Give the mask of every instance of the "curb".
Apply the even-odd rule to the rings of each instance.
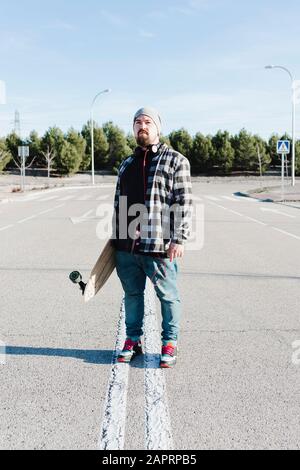
[[[243,192],[237,191],[239,192],[235,192],[234,195],[240,197],[245,197],[257,200],[263,202],[268,202],[273,203],[275,202],[274,199],[268,198],[260,198],[251,196],[249,193]]]

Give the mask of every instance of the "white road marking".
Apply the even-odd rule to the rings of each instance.
[[[233,210],[218,204],[214,203],[215,202],[211,202],[209,203],[218,207],[228,211],[241,217],[247,218],[248,219],[252,221],[261,225],[267,226],[267,224],[246,215]]]
[[[38,213],[28,217],[20,220],[16,222],[20,224],[37,217],[44,214],[52,211],[59,208],[64,206],[64,204],[62,204],[54,207]]]
[[[34,215],[28,217],[20,220],[16,222],[19,224],[23,223],[29,220],[36,218],[38,214],[34,214]]]
[[[98,446],[100,450],[120,450],[124,449],[125,431],[127,392],[129,369],[129,364],[116,362],[117,356],[122,349],[125,338],[125,307],[123,298],[118,326],[115,350],[113,355],[110,375],[104,407],[103,420],[100,433],[100,437]]]
[[[89,220],[95,219],[98,217],[92,216],[89,215],[94,212],[94,209],[91,209],[81,216],[77,217],[71,217],[70,219],[74,225],[76,224],[83,223]]]
[[[64,204],[62,204],[40,212],[36,214],[34,214],[18,221],[16,221],[17,224],[21,224],[28,221],[29,220],[31,220],[39,216],[40,215],[50,212],[56,209],[60,208],[64,206]],[[10,225],[0,228],[0,231],[3,231],[10,228],[14,227],[14,224],[10,224]]]
[[[85,201],[89,199],[91,199],[92,195],[90,194],[86,194],[77,198],[78,201]]]
[[[285,231],[272,226],[271,228],[277,231],[289,236],[294,238],[300,240],[300,236],[295,235]]]
[[[103,195],[96,198],[97,202],[99,200],[104,200],[108,198],[110,196],[108,195]]]
[[[74,194],[72,195],[66,196],[62,198],[57,199],[60,201],[65,201],[73,199],[75,195]]]
[[[230,209],[215,203],[211,202],[209,203],[223,209],[231,212],[237,215],[248,219],[252,221],[261,225],[268,226],[277,231],[294,238],[300,240],[300,236],[295,235],[283,230],[269,225],[258,220]]]
[[[215,201],[219,201],[220,199],[210,195],[204,195],[205,198],[209,200]]]
[[[47,194],[44,192],[39,192],[34,194],[24,195],[24,196],[19,198],[16,202],[29,202],[37,200],[39,197],[43,197]]]
[[[52,200],[58,198],[58,195],[53,195],[55,196],[50,196],[45,198],[39,199],[39,202],[44,202]]]
[[[174,449],[171,428],[170,415],[168,405],[165,376],[166,370],[159,368],[159,364],[161,343],[157,319],[155,313],[155,301],[154,292],[152,286],[148,283],[146,292],[145,301],[144,334],[145,364],[145,441],[146,450],[170,450]]]
[[[7,226],[0,228],[0,231],[3,231],[12,227],[14,226],[12,225],[7,225]]]
[[[28,194],[24,194],[22,197],[14,198],[7,198],[0,201],[0,205],[1,204],[12,202],[15,203],[32,202],[36,201],[40,197],[44,197],[54,192],[70,191],[79,190],[95,189],[98,191],[103,189],[114,188],[117,186],[113,183],[102,183],[100,184],[94,185],[68,186],[70,187],[65,186],[61,187],[49,188],[42,189],[38,191],[32,191]]]
[[[260,210],[266,212],[271,212],[275,213],[288,217],[292,218],[296,218],[296,216],[295,215],[291,215],[280,211],[276,209],[273,209],[264,207],[260,207]]]
[[[155,311],[155,298],[153,288],[148,279],[145,295],[144,335],[145,385],[145,446],[147,450],[170,450],[174,449],[170,420],[165,379],[166,369],[159,369],[159,363],[161,343]],[[117,356],[121,350],[126,337],[125,328],[125,307],[123,298],[118,326],[115,350],[113,356],[111,370],[104,407],[103,416],[98,447],[102,450],[120,450],[124,449],[128,378],[129,374],[129,364],[116,362]]]
[[[64,204],[60,204],[60,205],[54,207],[41,212],[38,214],[40,215],[50,212],[56,209],[60,208],[64,206]]]
[[[240,202],[240,200],[236,198],[228,196],[221,196],[221,197],[230,201],[236,202]]]
[[[246,215],[243,215],[244,217],[252,221],[261,225],[262,225],[266,226],[267,224],[251,217]]]

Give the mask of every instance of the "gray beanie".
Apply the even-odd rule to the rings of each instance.
[[[133,123],[134,123],[137,118],[141,115],[145,115],[150,117],[154,122],[157,128],[159,136],[161,132],[161,119],[158,113],[154,108],[148,107],[144,107],[142,108],[141,108],[135,113]]]

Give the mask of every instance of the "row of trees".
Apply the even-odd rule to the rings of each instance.
[[[235,171],[259,172],[259,160],[263,173],[273,166],[280,165],[280,157],[276,151],[276,142],[280,139],[292,139],[286,134],[282,136],[273,134],[267,142],[257,135],[253,135],[243,129],[237,134],[232,136],[226,131],[219,131],[213,136],[203,134],[199,132],[192,136],[183,128],[172,132],[167,136],[162,136],[161,140],[180,152],[187,157],[190,161],[193,174],[229,174]],[[90,122],[86,123],[80,133],[72,128],[65,134],[57,127],[50,127],[41,138],[36,131],[32,131],[28,139],[22,141],[16,134],[12,133],[5,138],[0,139],[0,170],[14,168],[17,162],[19,145],[30,145],[30,155],[28,163],[34,158],[34,167],[43,168],[51,161],[52,168],[56,173],[64,175],[89,170],[91,166],[91,143]],[[111,171],[116,173],[121,161],[133,152],[136,144],[133,134],[126,134],[117,126],[111,122],[107,122],[101,127],[94,123],[94,143],[95,169]],[[300,174],[300,141],[296,141],[296,174]]]

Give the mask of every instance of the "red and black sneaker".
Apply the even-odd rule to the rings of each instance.
[[[173,367],[176,363],[177,355],[177,345],[176,341],[172,341],[170,340],[168,341],[163,341],[161,358],[160,361],[160,367],[163,368],[169,368]]]
[[[142,354],[142,346],[140,341],[134,341],[129,338],[128,337],[125,341],[124,346],[120,354],[118,355],[117,360],[118,362],[127,363],[131,361],[133,357],[139,354]]]

